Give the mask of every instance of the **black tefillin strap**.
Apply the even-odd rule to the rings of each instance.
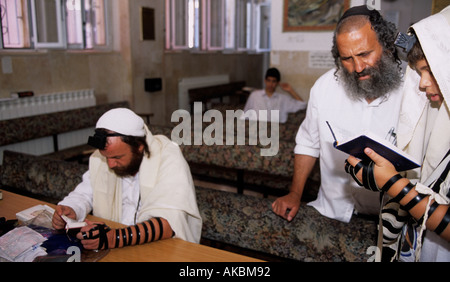
[[[433,187],[431,187],[434,192],[439,193],[440,191],[440,187],[443,182],[446,178],[450,171],[450,161],[449,161],[440,176],[433,185]],[[441,162],[445,160],[450,154],[450,148]],[[446,196],[449,198],[450,198],[450,188]]]
[[[361,161],[354,167],[349,164],[346,159],[345,171],[351,175],[357,181],[359,185],[364,187],[369,190],[374,191],[386,192],[398,181],[403,177],[399,174],[397,174],[392,177],[384,184],[382,188],[379,188],[375,181],[374,172],[374,163],[375,162],[371,161],[367,164]],[[415,187],[409,182],[392,201],[399,202]],[[404,206],[408,211],[417,205],[425,197],[421,194],[419,194]],[[362,183],[357,179],[356,175],[362,168]]]
[[[379,188],[376,182],[374,175],[374,164],[373,160],[368,163],[361,161],[357,163],[354,168],[346,159],[345,164],[345,171],[350,174],[357,183],[367,189],[373,191],[387,192],[396,182],[403,177],[399,174],[395,175],[388,180],[382,188]],[[362,168],[362,182],[358,179],[356,175]]]
[[[109,248],[107,234],[111,229],[106,225],[104,224],[98,224],[93,228],[91,229],[87,232],[82,232],[83,240],[86,240],[99,239],[98,250],[104,249],[108,249]],[[95,235],[94,236],[94,231],[98,231],[99,232]]]
[[[120,246],[120,240],[122,237],[122,246],[124,247],[132,245],[136,245],[141,244],[141,240],[140,240],[144,235],[144,239],[143,243],[147,243],[163,239],[162,238],[164,233],[164,226],[162,220],[158,217],[153,218],[155,219],[159,228],[159,234],[157,238],[156,226],[151,219],[145,222],[140,223],[134,226],[130,226],[122,229],[116,229],[115,234],[115,242],[114,247],[117,248]],[[139,226],[142,226],[144,232],[142,235]],[[174,231],[172,233],[172,237],[176,235]],[[146,223],[149,223],[150,228],[148,228]],[[136,240],[132,240],[135,235]],[[133,234],[133,230],[136,232]]]
[[[373,169],[373,162],[363,163],[361,160],[354,168],[346,159],[345,164],[345,171],[351,175],[359,185],[364,187],[369,190],[387,192],[392,186],[395,183],[403,177],[399,174],[395,175],[388,180],[384,186],[380,190],[375,181]],[[447,227],[450,223],[450,210],[449,208],[441,221],[434,231],[436,234],[440,235]],[[399,203],[415,186],[413,183],[408,183],[391,201]],[[434,184],[432,188],[436,193],[439,193],[440,186],[447,176],[450,170],[450,162],[449,162],[441,175]],[[419,193],[407,203],[403,208],[407,211],[412,209],[427,196]],[[430,207],[428,211],[428,217],[430,217],[439,205],[436,201]],[[362,182],[355,176],[362,168]],[[423,217],[417,221],[421,224],[423,221]],[[450,149],[449,151],[444,159],[450,154]],[[447,195],[448,198],[450,192]]]
[[[450,161],[449,161],[438,179],[437,179],[432,188],[434,192],[439,193],[441,188],[441,185],[447,177],[450,171]],[[436,227],[435,232],[439,235],[445,230],[447,226],[450,222],[450,208],[449,208],[446,213],[439,225]],[[439,205],[435,201],[432,206],[431,206],[429,210],[428,217],[430,217],[433,212],[434,212]],[[450,148],[449,151],[448,151],[443,159],[444,161],[450,154]],[[450,189],[447,194],[447,198],[450,198]]]
[[[98,149],[103,150],[105,149],[107,141],[107,137],[118,137],[125,136],[125,135],[118,133],[107,133],[103,131],[96,130],[94,136],[90,136],[88,140],[88,145],[92,146]]]
[[[350,174],[360,187],[361,186],[362,186],[369,190],[374,191],[381,191],[377,185],[374,176],[373,170],[374,162],[370,160],[369,164],[362,161],[358,162],[354,168],[346,159],[345,164],[345,171]],[[362,183],[356,176],[356,175],[362,168]]]

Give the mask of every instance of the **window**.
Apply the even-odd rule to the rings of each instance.
[[[57,0],[31,0],[33,35],[33,40],[35,48],[63,48],[65,43],[64,40],[64,31],[61,23],[62,19],[61,1]]]
[[[66,12],[67,34],[67,42],[68,46],[77,47],[82,47],[84,42],[83,32],[83,28],[82,1],[74,1],[68,0],[66,3]]]
[[[182,49],[189,50],[215,51],[219,50],[236,51],[270,51],[270,0],[166,0],[166,49],[171,50],[178,50]]]
[[[206,20],[204,25],[206,28],[206,33],[204,32],[202,33],[207,35],[202,38],[206,41],[203,45],[205,50],[222,50],[224,47],[224,32],[225,26],[224,22],[225,18],[225,11],[224,0],[207,0],[203,2],[205,5],[204,9],[206,14]]]
[[[86,22],[86,27],[87,32],[86,41],[86,48],[92,49],[93,48],[106,47],[107,43],[106,5],[104,0],[85,0],[85,4]]]
[[[200,0],[166,0],[166,11],[170,12],[166,18],[167,32],[169,35],[166,40],[166,47],[169,48],[178,49],[199,48],[199,26],[198,22],[200,15],[199,4]]]
[[[28,48],[31,46],[29,38],[30,38],[28,26],[29,25],[28,18],[26,0],[16,1],[18,0],[0,0],[1,30],[1,35],[0,43],[6,48]]]
[[[263,4],[258,6],[257,13],[257,22],[258,26],[257,31],[258,31],[257,38],[257,45],[256,47],[257,51],[270,51],[271,47],[270,36],[271,32],[270,13],[270,6],[265,4]]]
[[[107,30],[107,1],[101,0],[0,0],[1,16],[1,27],[2,33],[0,38],[1,48],[7,49],[10,48],[46,48],[95,49],[108,47]]]
[[[67,43],[70,48],[83,48],[90,49],[103,47],[107,45],[106,31],[106,27],[105,2],[102,0],[66,0],[66,16],[67,38]]]
[[[236,2],[235,0],[231,1],[227,0],[225,2],[225,45],[225,49],[234,49],[236,40],[235,36],[236,26]]]

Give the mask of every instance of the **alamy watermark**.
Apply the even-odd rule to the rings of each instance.
[[[279,148],[279,110],[273,110],[269,111],[265,110],[256,111],[251,109],[245,112],[242,110],[227,110],[224,118],[222,113],[218,110],[212,109],[203,113],[202,102],[195,102],[194,106],[193,119],[190,112],[181,109],[174,112],[171,117],[171,122],[179,124],[173,128],[171,135],[172,141],[180,145],[203,145],[212,146],[235,145],[261,145],[260,156],[274,156],[278,154]],[[203,129],[203,123],[210,124]],[[258,120],[253,119],[258,116]]]

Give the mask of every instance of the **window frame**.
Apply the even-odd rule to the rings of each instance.
[[[23,22],[23,26],[19,32],[22,41],[22,46],[14,47],[4,46],[4,37],[0,35],[0,51],[17,50],[30,50],[53,49],[88,51],[108,51],[113,49],[112,42],[112,37],[110,30],[113,24],[110,20],[112,11],[110,5],[109,0],[79,0],[81,7],[81,15],[77,16],[76,24],[82,26],[75,28],[76,32],[81,35],[81,43],[78,41],[73,44],[69,44],[69,25],[67,16],[68,12],[67,3],[72,0],[51,0],[55,8],[50,11],[54,20],[50,25],[56,30],[54,34],[56,40],[53,42],[47,42],[39,38],[38,29],[39,31],[39,25],[48,23],[45,13],[40,17],[45,20],[38,24],[39,18],[38,14],[40,4],[48,4],[49,2],[43,2],[43,0],[16,0],[15,4],[19,3],[21,9],[26,18]],[[96,10],[97,1],[101,2],[100,11],[102,12],[100,25],[102,28],[100,37],[102,42],[98,41],[96,30],[99,25]],[[92,23],[91,34],[92,44],[88,43],[89,38],[86,33],[86,24]],[[90,14],[91,16],[89,21],[85,20]],[[84,8],[89,5],[89,11]],[[21,18],[21,17],[16,12],[16,17]],[[3,22],[0,22],[1,27]]]
[[[85,41],[85,32],[83,26],[83,22],[85,21],[84,10],[84,1],[80,0],[80,15],[78,19],[76,20],[80,20],[82,24],[81,25],[81,43],[71,43],[69,40],[69,33],[70,35],[68,20],[69,20],[68,11],[67,5],[70,0],[64,0],[65,12],[66,15],[65,18],[66,39],[67,43],[67,49],[84,49],[86,45]],[[75,34],[78,35],[80,34]]]
[[[266,3],[260,3],[256,5],[256,15],[257,24],[256,22],[257,27],[256,38],[256,51],[259,52],[270,52],[271,48],[271,27],[270,22],[271,24],[270,4]],[[268,18],[269,26],[268,43],[267,41],[268,47],[266,48],[262,48],[261,45],[262,41],[261,34],[263,32],[263,28],[261,25],[262,21],[261,16],[262,18],[262,13],[261,9],[266,6],[269,10]]]
[[[31,49],[33,44],[31,38],[31,34],[29,5],[29,0],[13,0],[16,11],[15,15],[17,19],[21,19],[21,23],[17,23],[19,31],[18,30],[20,41],[20,45],[12,46],[5,46],[4,44],[3,31],[0,37],[0,50],[4,49],[6,50],[27,49]],[[1,19],[0,24],[1,29],[10,27],[3,26],[3,19]],[[19,3],[20,9],[20,15],[17,14],[17,7]],[[6,5],[7,0],[5,0]]]
[[[168,49],[175,50],[182,50],[189,49],[189,19],[186,13],[189,13],[189,0],[170,0],[166,0],[166,11],[168,11],[169,15],[167,18],[166,24],[169,24],[168,28],[166,27],[166,31],[169,35],[166,35],[166,44]],[[175,36],[179,33],[176,33],[177,24],[175,21],[178,19],[176,15],[177,11],[176,9],[178,5],[177,1],[184,2],[184,11],[183,15],[184,27],[184,36],[183,34],[184,39],[182,44],[178,44],[178,38]]]
[[[111,43],[110,26],[112,25],[110,21],[110,0],[98,0],[103,2],[103,12],[104,26],[104,30],[102,31],[104,34],[104,41],[105,41],[104,45],[96,43],[95,40],[96,40],[96,36],[94,34],[93,39],[93,47],[87,49],[85,45],[84,49],[87,50],[110,50],[111,48]],[[92,14],[96,14],[93,11]],[[93,9],[92,6],[91,9]]]
[[[237,0],[236,7],[236,36],[235,47],[238,52],[247,52],[252,51],[254,44],[254,37],[252,32],[252,28],[254,24],[254,0]],[[248,7],[249,4],[251,9],[240,9],[241,5],[240,1],[245,1]],[[241,45],[242,36],[246,37],[245,38],[245,46]],[[245,14],[245,22],[243,22],[242,14]],[[242,30],[241,27],[245,27]]]
[[[236,0],[226,0],[225,3],[225,9],[224,7],[225,13],[225,28],[224,26],[225,31],[224,36],[225,36],[224,41],[224,51],[227,52],[231,52],[235,51],[236,42],[237,40],[236,36],[237,26],[236,19],[237,21],[236,10]],[[229,11],[234,11],[231,13],[226,13]]]
[[[65,14],[62,9],[62,1],[58,0],[49,0],[55,2],[55,7],[56,11],[55,18],[56,16],[57,42],[39,42],[38,35],[38,25],[37,8],[36,1],[45,1],[43,0],[30,0],[31,16],[32,34],[31,38],[35,49],[63,49],[67,47],[66,40],[66,32],[64,27],[65,25]]]
[[[242,52],[270,52],[271,48],[270,39],[270,28],[269,31],[269,41],[268,48],[260,48],[261,39],[261,24],[260,20],[262,7],[269,7],[269,12],[271,5],[270,0],[197,0],[199,7],[196,15],[194,12],[195,21],[191,20],[198,27],[190,28],[189,18],[191,16],[188,11],[189,0],[166,0],[166,26],[165,51],[172,51],[187,50],[193,52],[203,51],[206,52],[216,52],[221,51],[225,53]],[[213,31],[211,18],[213,14],[211,3],[213,1],[220,1],[221,18],[219,26],[221,35],[220,46],[215,46],[212,42],[213,38],[211,34]],[[183,19],[185,27],[182,35],[177,34],[176,26],[181,17]],[[176,5],[180,5],[181,2],[185,4],[184,12],[182,17],[176,12]],[[181,44],[177,44],[177,35],[185,41]],[[241,40],[244,35],[245,44],[240,44],[239,40]],[[195,34],[189,33],[189,29],[196,30]],[[200,44],[194,44],[188,45],[191,40]],[[231,8],[233,14],[228,14]],[[245,9],[241,9],[244,5]],[[244,17],[242,13],[246,13]]]
[[[203,0],[202,11],[203,9],[203,16],[206,20],[201,23],[203,33],[207,36],[202,36],[202,42],[203,50],[214,51],[224,50],[225,34],[225,0]],[[220,30],[220,45],[214,46],[212,42],[213,36],[212,37],[213,27],[213,20],[212,22],[213,14],[211,2],[214,2],[216,3],[220,1],[219,9],[220,17],[220,22],[215,22]]]

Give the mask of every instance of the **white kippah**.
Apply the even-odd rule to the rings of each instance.
[[[102,128],[116,132],[124,135],[131,136],[141,137],[145,136],[144,122],[142,118],[137,115],[132,111],[126,108],[118,108],[110,110],[101,116],[96,125],[96,128]]]

